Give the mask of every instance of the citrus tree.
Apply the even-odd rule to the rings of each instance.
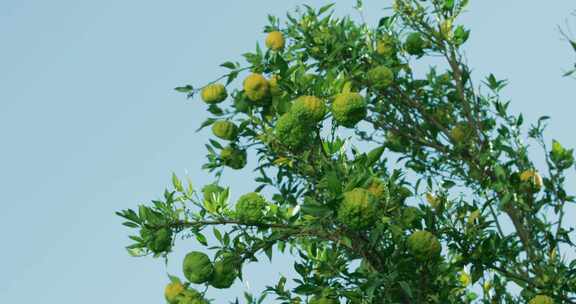
[[[163,199],[118,213],[134,231],[128,251],[135,256],[166,257],[181,240],[192,242],[196,248],[181,261],[182,272],[171,276],[164,295],[169,304],[210,303],[205,294],[208,289],[225,289],[243,278],[243,267],[268,255],[291,254],[298,277],[271,282],[261,295],[245,295],[248,303],[523,303],[537,304],[576,303],[576,263],[565,254],[574,250],[564,208],[575,199],[565,188],[566,172],[574,167],[573,151],[557,141],[543,139],[547,116],[529,124],[508,110],[510,102],[502,100],[499,94],[507,82],[492,75],[478,80],[462,57],[462,49],[471,33],[457,18],[467,8],[468,0],[397,0],[376,26],[334,16],[331,4],[317,9],[307,6],[287,15],[285,23],[270,15],[263,46],[242,55],[246,62],[229,61],[222,64],[230,72],[202,86],[183,85],[176,90],[203,101],[209,113],[200,128],[211,127],[214,137],[206,144],[208,155],[203,169],[213,173],[216,181],[197,188],[173,175],[173,189],[166,190]],[[250,170],[258,186],[231,202],[229,185],[219,184],[220,177],[228,170]],[[528,152],[530,145],[542,150],[546,166],[537,169]],[[422,59],[429,57],[440,59],[439,65],[422,70]]]

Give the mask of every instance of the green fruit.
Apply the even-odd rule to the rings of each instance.
[[[156,231],[152,237],[151,242],[149,245],[149,249],[154,253],[161,253],[166,251],[170,249],[171,244],[172,240],[172,233],[170,229],[168,228],[162,228],[157,231]]]
[[[377,219],[378,206],[376,202],[376,199],[372,193],[365,189],[360,188],[356,188],[344,193],[344,197],[337,212],[337,217],[340,222],[352,229],[360,230],[364,230],[374,225]]]
[[[208,184],[202,188],[202,193],[205,200],[208,199],[213,199],[215,194],[221,193],[225,189],[215,184]]]
[[[265,43],[266,47],[272,50],[277,51],[283,49],[285,45],[285,41],[282,33],[278,31],[272,31],[274,32],[270,32],[266,38]]]
[[[279,79],[280,81],[280,76],[276,75],[272,75],[269,80],[270,92],[272,96],[277,96],[281,95],[282,92],[278,84]]]
[[[235,98],[234,101],[234,107],[236,110],[237,111],[243,113],[248,113],[250,109],[251,105],[251,103],[244,98],[243,97],[241,98]]]
[[[212,130],[214,135],[222,139],[227,140],[233,140],[235,139],[238,132],[238,127],[233,123],[229,121],[224,120],[220,120],[215,122],[212,126]]]
[[[406,39],[404,46],[405,49],[408,54],[416,56],[420,56],[424,54],[424,49],[426,45],[425,41],[422,38],[420,33],[411,33]]]
[[[389,57],[393,55],[396,51],[394,43],[394,38],[388,35],[385,35],[381,40],[377,42],[376,47],[376,52],[377,54],[385,57]]]
[[[359,122],[364,119],[367,113],[367,105],[365,100],[360,94],[356,93],[340,93],[335,99],[332,105],[332,113],[335,121],[339,124],[345,127],[352,128]]]
[[[391,69],[385,66],[378,66],[368,71],[367,75],[369,84],[376,89],[382,89],[387,87],[393,83],[394,79],[394,74]]]
[[[554,304],[554,300],[551,298],[545,295],[537,295],[529,301],[529,304]]]
[[[178,298],[177,297],[185,291],[185,289],[184,285],[178,282],[168,283],[167,285],[164,292],[165,298],[168,303],[173,304],[177,303]]]
[[[242,169],[246,165],[247,157],[246,151],[231,146],[227,146],[221,150],[220,157],[224,165],[229,167],[233,169]]]
[[[197,284],[201,284],[208,281],[212,277],[214,270],[212,263],[210,259],[205,253],[194,251],[192,251],[185,256],[183,264],[183,272],[188,281]]]
[[[406,226],[410,227],[414,225],[416,221],[420,220],[421,214],[421,213],[419,209],[415,207],[410,206],[405,208],[402,211],[402,223]]]
[[[424,261],[429,260],[440,255],[441,251],[441,245],[438,239],[431,233],[427,231],[422,230],[418,230],[408,237],[407,244],[409,252],[415,257],[419,260]]]
[[[262,218],[264,214],[264,209],[268,204],[266,200],[258,193],[252,192],[243,195],[239,198],[235,206],[237,216],[239,220],[249,222],[256,222]]]
[[[221,84],[211,84],[204,87],[201,92],[201,97],[204,102],[210,104],[214,104],[219,103],[223,101],[227,98],[228,95],[225,86]]]
[[[265,101],[269,97],[270,93],[270,86],[268,81],[265,77],[260,74],[252,74],[244,79],[243,86],[246,97],[250,100],[256,102],[260,102]]]
[[[209,304],[209,302],[204,299],[203,298],[201,293],[193,289],[189,289],[187,290],[186,290],[179,296],[177,300],[177,304]]]
[[[214,263],[214,272],[211,280],[210,281],[210,285],[216,288],[221,289],[225,289],[230,287],[234,282],[238,274],[234,259],[231,257],[225,257]]]
[[[311,300],[310,298],[309,304],[339,304],[340,302],[336,297],[324,296],[314,296]]]
[[[389,197],[389,193],[388,188],[386,184],[382,179],[376,178],[372,178],[368,184],[367,189],[376,199],[383,200],[387,200]]]
[[[274,131],[274,133],[279,143],[291,149],[296,150],[300,149],[310,142],[313,135],[314,130],[311,124],[301,120],[291,111],[284,114],[278,119]]]
[[[327,110],[324,101],[314,96],[301,96],[294,101],[290,111],[302,121],[317,122],[321,121],[325,115]]]

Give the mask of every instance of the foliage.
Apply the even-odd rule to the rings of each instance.
[[[509,113],[509,103],[499,96],[508,83],[491,74],[480,82],[461,54],[471,32],[457,20],[468,5],[468,0],[396,0],[391,11],[374,26],[334,16],[331,4],[317,9],[306,6],[288,15],[285,25],[272,15],[266,28],[265,48],[243,54],[247,64],[229,61],[220,65],[230,72],[200,90],[190,85],[176,88],[190,97],[201,91],[210,116],[200,127],[214,126],[215,136],[228,141],[226,146],[211,138],[207,144],[208,156],[203,169],[213,173],[218,181],[226,168],[243,169],[249,156],[258,186],[242,194],[234,207],[230,202],[229,189],[214,182],[199,191],[173,174],[171,190],[166,190],[162,199],[118,213],[135,232],[128,250],[133,255],[167,256],[179,239],[193,238],[194,250],[209,253],[184,262],[184,274],[189,281],[177,288],[178,303],[205,303],[206,288],[227,288],[243,276],[243,266],[265,256],[294,253],[297,278],[271,283],[258,298],[246,293],[247,303],[262,303],[267,296],[281,303],[576,303],[576,263],[565,255],[576,247],[572,240],[573,229],[566,226],[565,207],[576,199],[565,187],[566,173],[574,167],[573,151],[554,139],[550,147],[543,135],[548,117],[543,117],[526,128],[523,116]],[[528,153],[530,143],[542,147],[547,167],[538,169]],[[416,74],[420,59],[431,56],[442,58],[443,63]],[[392,170],[388,158],[395,158],[402,169]],[[190,287],[190,283],[205,287],[201,293]],[[247,71],[246,77],[240,85],[236,79]]]

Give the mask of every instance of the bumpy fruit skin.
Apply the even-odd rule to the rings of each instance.
[[[527,189],[530,190],[540,191],[543,185],[543,181],[542,178],[538,172],[534,170],[529,169],[524,171],[520,174],[520,180],[525,183],[529,183],[531,189]]]
[[[376,52],[377,54],[385,57],[389,57],[395,54],[396,50],[395,49],[394,40],[392,36],[386,35],[381,40],[377,42],[376,47]]]
[[[219,103],[223,101],[227,98],[228,95],[225,86],[221,84],[210,84],[203,88],[201,92],[201,97],[204,102],[210,104],[215,104]]]
[[[233,258],[229,258],[225,257],[214,263],[214,272],[211,280],[210,281],[210,285],[214,287],[214,288],[223,289],[229,288],[234,282],[238,274],[236,266],[235,266]]]
[[[252,222],[256,222],[261,219],[264,213],[264,209],[268,203],[260,194],[255,192],[251,192],[243,195],[239,198],[237,202],[235,207],[237,216],[239,220],[243,221]]]
[[[382,89],[387,87],[393,83],[394,79],[394,74],[391,69],[385,66],[378,66],[368,71],[367,75],[369,83],[376,89]]]
[[[343,126],[348,128],[352,128],[359,122],[364,119],[367,113],[367,105],[365,99],[360,94],[356,93],[340,93],[334,100],[332,106],[332,113],[334,118],[337,123]]]
[[[545,295],[537,295],[529,301],[529,304],[554,304],[554,300],[551,298]]]
[[[223,191],[225,189],[215,184],[208,184],[202,188],[202,192],[204,199],[213,199],[214,195]]]
[[[173,304],[177,303],[177,298],[185,289],[184,285],[178,282],[172,282],[174,283],[169,283],[165,288],[165,293],[164,291],[165,298],[168,303]]]
[[[179,304],[208,304],[209,302],[204,299],[203,300],[202,294],[197,291],[193,289],[188,289],[183,292],[178,298],[176,303]]]
[[[214,270],[213,264],[209,258],[205,253],[194,251],[192,251],[185,256],[183,263],[183,273],[187,280],[193,283],[197,284],[201,284],[206,282],[210,280],[213,274]]]
[[[233,140],[236,138],[238,131],[238,127],[233,123],[229,121],[223,120],[219,120],[221,121],[216,121],[212,126],[212,128],[213,134],[219,138],[226,140]]]
[[[404,44],[405,49],[408,54],[416,56],[420,56],[423,55],[425,46],[425,41],[422,39],[421,34],[417,33],[411,33],[406,39],[405,43]]]
[[[241,169],[246,165],[247,154],[245,150],[241,150],[230,146],[227,146],[221,150],[220,157],[224,165],[236,170]]]
[[[376,178],[372,178],[369,183],[367,187],[367,189],[376,199],[383,200],[387,200],[389,197],[389,193],[388,188],[386,184],[382,179]]]
[[[290,112],[283,114],[278,120],[274,129],[274,133],[279,142],[291,149],[297,150],[303,147],[310,142],[313,130],[311,125],[299,119],[291,110]]]
[[[301,96],[294,101],[290,111],[300,119],[304,121],[314,122],[318,122],[322,120],[326,113],[327,109],[325,104],[323,100],[314,96]]]
[[[402,217],[401,219],[404,225],[411,227],[419,220],[421,219],[421,213],[419,209],[410,205],[402,210]]]
[[[376,202],[376,199],[372,193],[365,189],[360,188],[356,188],[344,193],[344,197],[341,203],[337,213],[338,220],[345,225],[352,229],[360,230],[364,230],[372,226],[377,221],[377,216],[378,206]]]
[[[166,251],[170,248],[172,240],[172,233],[170,229],[168,228],[163,228],[156,231],[153,236],[150,245],[149,243],[149,248],[152,252],[157,253],[161,253]]]
[[[407,243],[409,252],[419,260],[424,261],[429,260],[437,256],[441,253],[441,245],[437,238],[431,233],[423,230],[418,230],[408,237]]]
[[[261,102],[268,98],[270,94],[270,85],[268,81],[265,77],[260,74],[251,74],[244,79],[243,85],[245,96],[250,100],[256,102]]]
[[[265,43],[266,47],[272,50],[277,51],[281,50],[283,49],[285,45],[285,41],[284,37],[282,33],[278,31],[273,31],[268,34],[266,38]]]

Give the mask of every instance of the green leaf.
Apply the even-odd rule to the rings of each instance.
[[[201,244],[205,246],[207,246],[208,245],[206,237],[202,234],[198,232],[195,232],[196,240]]]
[[[190,85],[185,85],[187,86],[177,87],[173,90],[175,90],[181,93],[189,93],[193,92],[194,88]]]
[[[236,69],[236,65],[232,62],[230,61],[228,61],[223,63],[219,66],[224,67],[230,69]]]
[[[175,173],[172,173],[172,183],[175,189],[180,192],[184,192],[184,189],[181,180],[179,179],[178,178]]]

